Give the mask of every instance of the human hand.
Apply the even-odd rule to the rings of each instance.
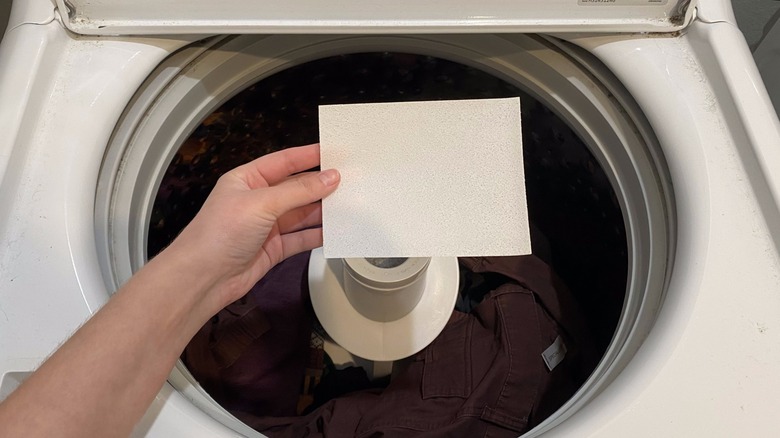
[[[339,173],[333,169],[320,172],[297,173],[319,166],[319,144],[313,144],[284,150],[264,156],[236,168],[222,176],[194,219],[171,245],[170,249],[194,262],[195,273],[206,276],[219,295],[219,305],[224,306],[243,296],[251,287],[275,265],[290,256],[322,245],[322,231],[320,227],[322,216],[320,200],[335,190],[340,179]]]

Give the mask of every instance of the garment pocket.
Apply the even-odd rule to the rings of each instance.
[[[518,286],[506,286],[494,295],[498,320],[501,327],[503,352],[507,367],[498,385],[490,391],[498,391],[498,396],[493,403],[483,410],[480,417],[484,420],[517,433],[523,433],[529,429],[532,413],[537,405],[544,378],[543,370],[544,366],[541,355],[542,350],[541,309],[533,292]]]
[[[450,324],[428,348],[425,352],[423,373],[421,385],[422,398],[427,399],[437,397],[458,397],[465,398],[470,395],[472,388],[472,367],[471,348],[474,319],[461,314],[460,319]]]

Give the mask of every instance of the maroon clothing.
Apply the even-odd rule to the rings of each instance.
[[[411,365],[384,389],[358,392],[333,400],[306,416],[281,418],[258,417],[250,413],[233,413],[252,427],[272,437],[338,437],[421,436],[515,437],[525,432],[547,417],[572,396],[594,368],[595,360],[585,328],[567,291],[558,283],[549,267],[534,256],[461,259],[461,263],[476,272],[493,272],[507,276],[507,282],[489,294],[471,315],[455,311],[447,326],[431,345],[416,355]],[[560,335],[567,351],[562,361],[550,371],[541,355]]]
[[[290,258],[274,268],[250,290],[245,297],[226,307],[202,327],[185,349],[182,359],[195,378],[214,399],[229,411],[240,411],[260,415],[290,416],[295,415],[302,381],[308,356],[313,317],[310,307],[307,278],[309,252]]]

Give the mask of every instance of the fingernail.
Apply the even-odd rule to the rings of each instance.
[[[319,175],[320,180],[322,181],[324,185],[329,186],[333,185],[337,183],[340,177],[339,172],[334,169],[327,169],[329,170],[322,171]]]

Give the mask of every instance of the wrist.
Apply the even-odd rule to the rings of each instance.
[[[140,277],[148,277],[149,284],[155,284],[155,295],[166,305],[181,309],[200,324],[196,329],[225,306],[221,298],[221,294],[216,292],[220,289],[221,280],[216,270],[203,257],[193,256],[199,254],[188,247],[174,242],[156,256],[138,273]]]

